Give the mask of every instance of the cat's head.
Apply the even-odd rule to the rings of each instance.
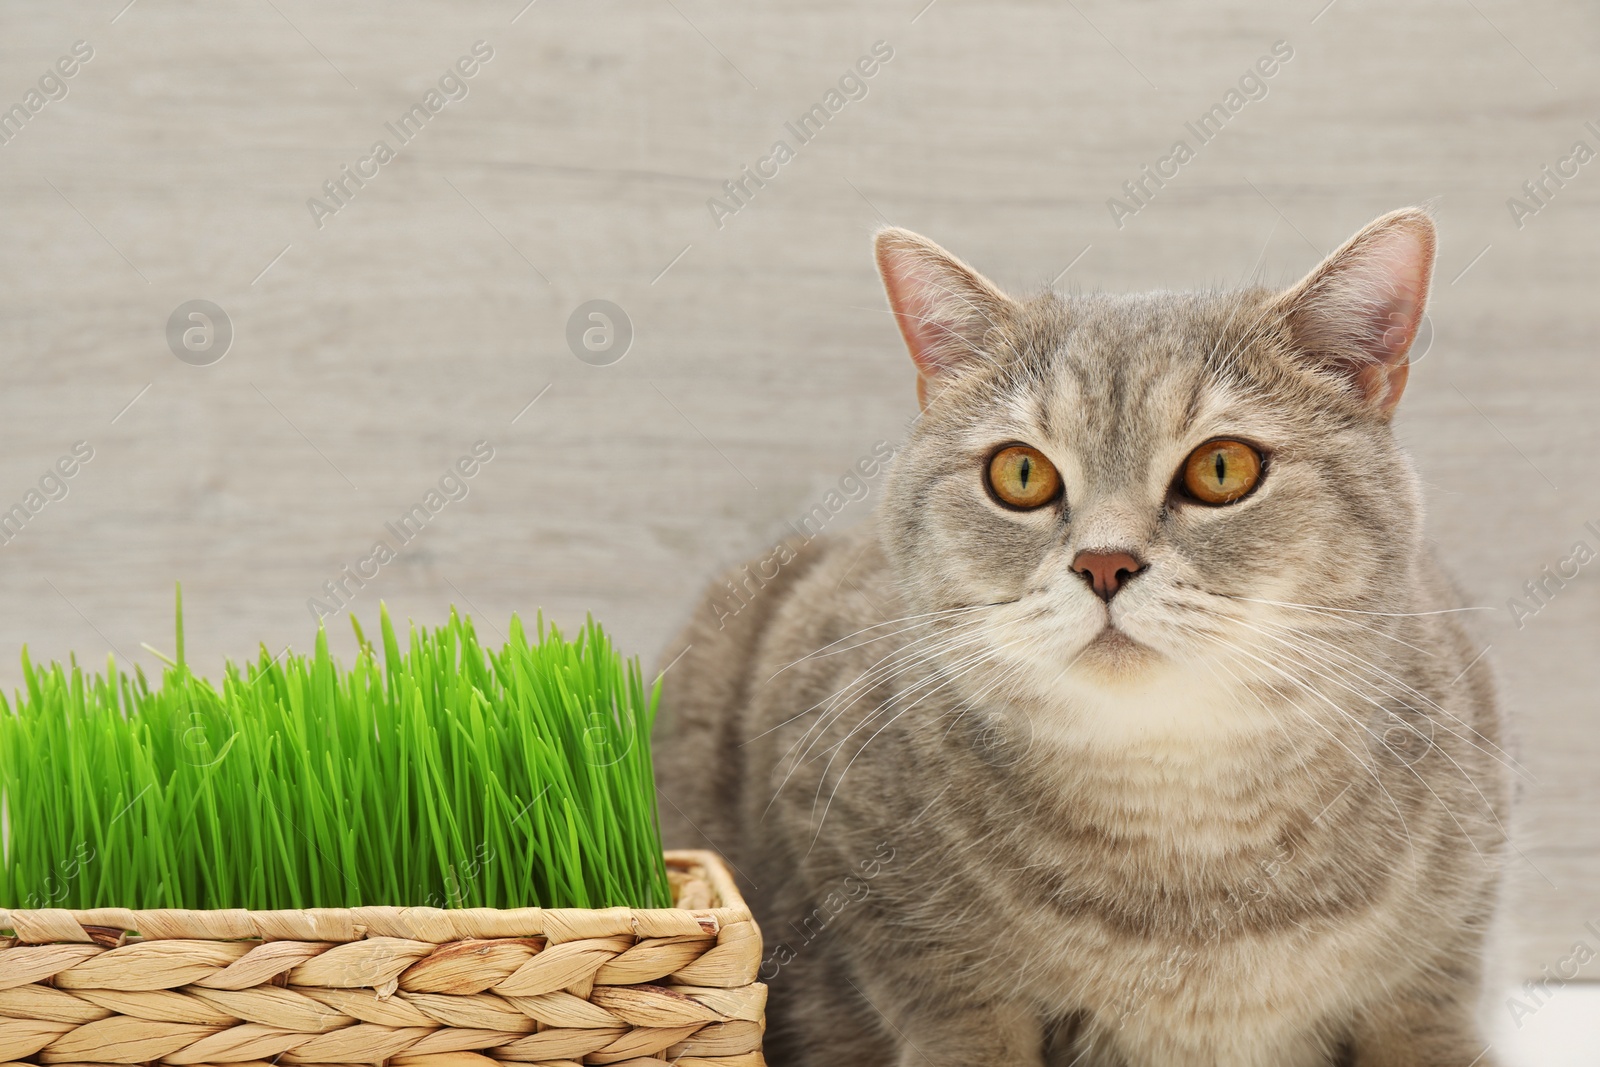
[[[1252,725],[1236,684],[1292,686],[1288,676],[1325,642],[1366,649],[1388,613],[1410,610],[1422,533],[1418,484],[1390,429],[1429,290],[1435,230],[1425,211],[1407,208],[1372,222],[1291,289],[1011,298],[935,243],[902,229],[880,231],[876,253],[892,309],[916,365],[923,412],[898,457],[877,520],[911,609],[938,633],[928,643],[954,690],[975,703],[991,692],[1033,704],[1084,707],[1089,727],[1113,736],[1152,731],[1220,731]],[[1204,694],[1234,694],[1208,712]]]

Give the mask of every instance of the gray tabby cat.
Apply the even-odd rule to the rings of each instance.
[[[899,228],[878,233],[877,262],[919,376],[923,412],[895,459],[872,527],[785,548],[776,575],[734,575],[749,603],[734,615],[714,594],[668,651],[658,750],[668,843],[721,849],[737,868],[767,937],[771,1060],[780,1065],[1127,1065],[1487,1067],[1475,1020],[1484,934],[1495,904],[1510,777],[1488,671],[1459,621],[1460,598],[1427,549],[1418,480],[1390,428],[1426,300],[1435,252],[1432,219],[1413,208],[1375,220],[1292,289],[1012,299],[936,244]]]

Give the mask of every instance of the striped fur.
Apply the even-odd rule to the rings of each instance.
[[[1389,427],[1432,263],[1432,221],[1415,209],[1378,219],[1294,289],[1010,299],[932,243],[900,230],[879,235],[879,262],[923,381],[928,405],[897,456],[872,526],[810,542],[733,618],[709,597],[670,648],[657,746],[668,844],[720,849],[735,864],[767,937],[771,1062],[780,1065],[950,1065],[1487,1067],[1474,1019],[1484,934],[1495,906],[1512,774],[1486,665],[1463,623],[1462,599],[1427,550],[1418,480]],[[1257,492],[1230,506],[1209,509],[1173,498],[1174,472],[1195,445],[1221,435],[1262,444],[1269,466]],[[1010,512],[982,489],[986,457],[1007,441],[1032,444],[1056,463],[1066,486],[1061,506]],[[1069,565],[1081,548],[1125,547],[1149,563],[1108,605]],[[1126,639],[1095,640],[1109,621]]]

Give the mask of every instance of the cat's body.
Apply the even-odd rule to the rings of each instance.
[[[1305,307],[1330,296],[1304,284],[1284,299],[1264,292],[1009,302],[932,246],[892,230],[879,258],[914,356],[937,393],[897,459],[873,526],[810,543],[768,578],[736,615],[712,597],[672,648],[657,741],[668,843],[719,848],[737,867],[767,938],[771,1061],[781,1065],[1178,1065],[1467,1067],[1484,1051],[1473,1024],[1483,932],[1493,911],[1507,779],[1487,673],[1454,611],[1462,605],[1423,544],[1416,482],[1386,428],[1399,389],[1358,361],[1359,388],[1341,390],[1338,375],[1298,368],[1288,351],[1314,329]],[[1259,483],[1215,507],[1177,497],[1185,458],[1225,434],[1251,441],[1262,458]],[[1060,472],[1056,498],[1014,507],[990,457],[1011,441]]]

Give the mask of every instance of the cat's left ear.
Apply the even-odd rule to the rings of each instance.
[[[1409,369],[1408,354],[1420,328],[1429,290],[1435,254],[1435,228],[1431,216],[1422,208],[1405,208],[1380,217],[1360,231],[1294,287],[1276,299],[1274,306],[1286,317],[1297,349],[1320,369],[1339,374],[1378,414],[1391,415],[1404,389]]]
[[[878,231],[875,241],[876,259],[892,311],[919,373],[918,396],[921,406],[927,408],[930,383],[936,387],[941,378],[988,361],[985,338],[991,329],[1003,325],[1020,306],[976,271],[934,242],[911,231],[891,227]]]

